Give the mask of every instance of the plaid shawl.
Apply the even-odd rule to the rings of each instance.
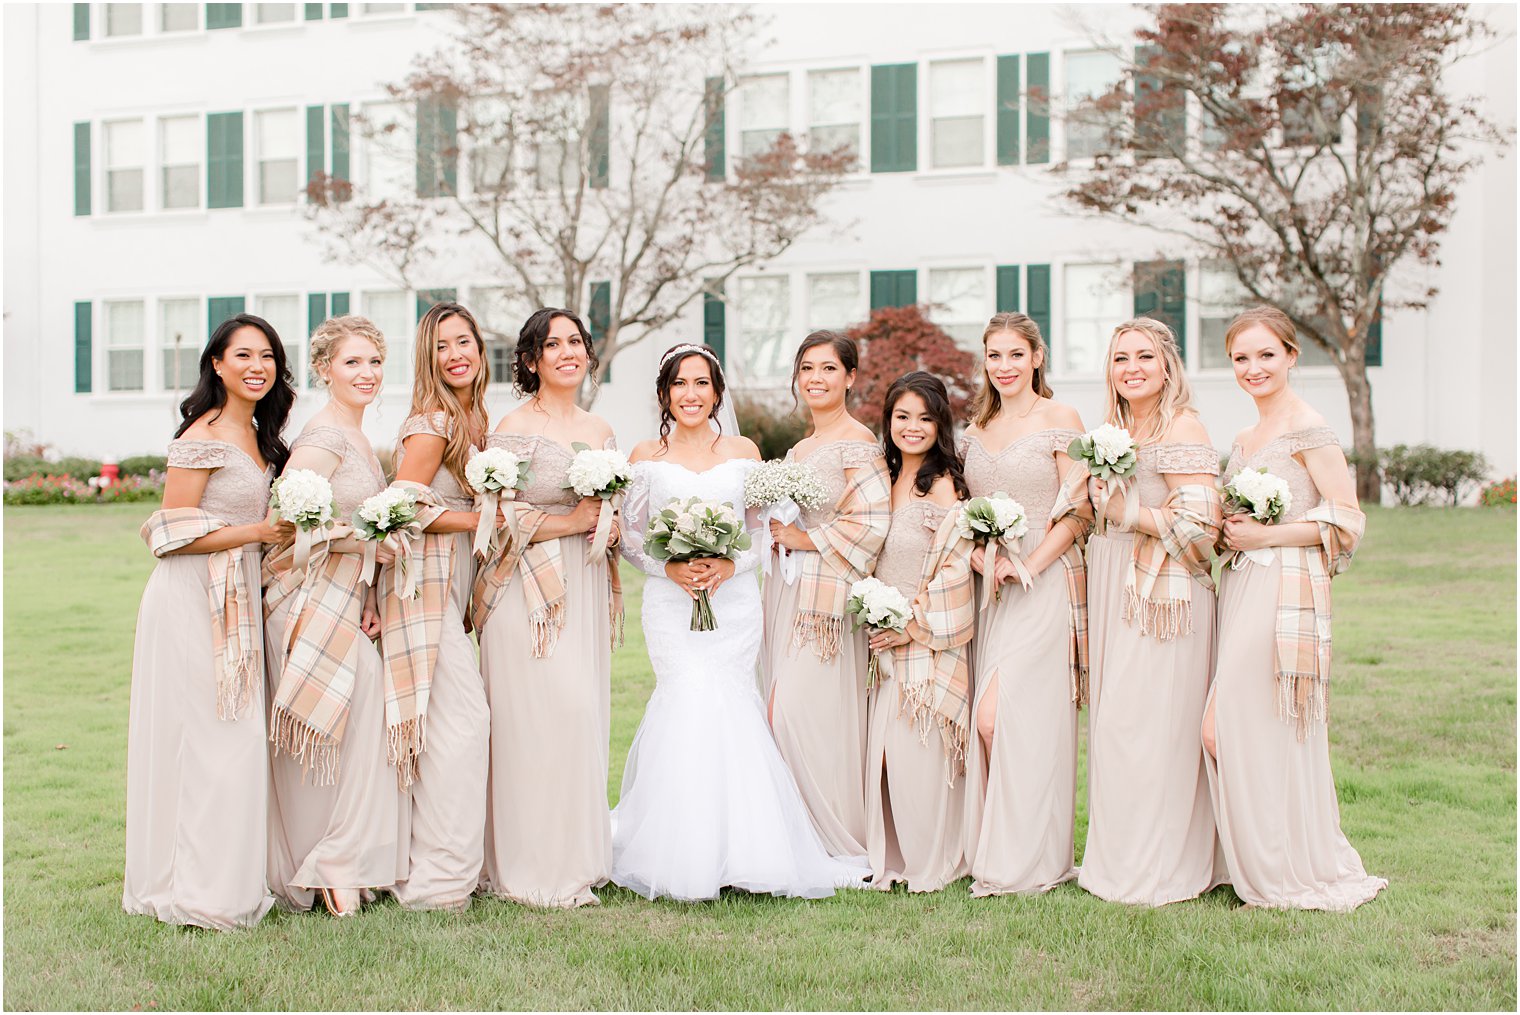
[[[314,770],[316,785],[333,784],[337,779],[340,747],[347,721],[357,666],[359,629],[365,593],[363,554],[330,552],[328,542],[319,543],[305,569],[294,565],[294,542],[285,543],[264,558],[265,622],[290,596],[295,596],[281,637],[286,655],[271,708],[270,738],[277,752],[285,750],[308,771]],[[343,522],[331,529],[331,539],[342,538],[352,530]]]
[[[1138,530],[1134,531],[1132,557],[1123,594],[1123,618],[1130,622],[1138,615],[1142,633],[1153,633],[1162,642],[1192,632],[1191,584],[1195,579],[1206,588],[1212,589],[1211,565],[1212,553],[1222,522],[1222,506],[1219,492],[1213,485],[1187,484],[1173,489],[1161,507],[1140,509],[1149,513],[1161,535],[1158,539]]]
[[[262,645],[256,619],[257,604],[244,602],[244,546],[205,554],[208,572],[208,600],[210,609],[213,652],[213,670],[217,676],[217,718],[237,720],[239,711],[252,700],[256,681],[262,679]],[[139,534],[156,558],[162,557],[204,536],[228,525],[201,508],[174,508],[155,511],[142,525]]]
[[[1048,520],[1053,524],[1065,524],[1073,528],[1076,539],[1059,558],[1066,579],[1071,616],[1069,656],[1072,701],[1079,709],[1087,703],[1089,683],[1087,577],[1082,549],[1094,523],[1093,507],[1087,495],[1087,469],[1079,463],[1072,463],[1062,481]]]
[[[383,568],[379,587],[385,686],[388,760],[397,767],[399,787],[406,790],[418,776],[418,760],[425,747],[426,712],[448,598],[454,560],[455,534],[422,532],[447,509],[429,486],[397,479],[390,485],[413,492],[420,510],[414,527],[418,534],[402,539],[398,560]],[[415,595],[402,596],[398,570],[405,563],[415,580]]]
[[[1331,649],[1330,579],[1346,570],[1365,529],[1366,517],[1355,504],[1325,501],[1306,513],[1300,520],[1319,524],[1321,543],[1315,546],[1275,547],[1282,561],[1275,631],[1275,672],[1279,716],[1295,725],[1300,742],[1327,720]]]
[[[907,714],[926,745],[931,727],[938,727],[945,751],[948,782],[953,786],[956,775],[964,771],[971,705],[969,644],[975,631],[975,594],[970,558],[974,543],[959,534],[955,524],[959,505],[949,511],[939,525],[925,563],[920,591],[911,604],[916,627],[928,637],[894,648],[892,670],[897,679],[901,714]]]
[[[798,648],[812,641],[817,658],[827,663],[839,653],[850,584],[872,573],[891,523],[890,478],[880,446],[867,445],[868,457],[845,459],[844,468],[853,472],[829,521],[808,528],[818,552],[805,554],[799,583],[797,615],[794,622],[793,643]]]

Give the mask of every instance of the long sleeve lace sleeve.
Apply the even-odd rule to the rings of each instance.
[[[650,472],[638,463],[633,466],[633,478],[622,508],[622,517],[620,550],[624,558],[650,576],[665,576],[664,564],[651,558],[644,553],[644,538],[648,527],[650,511]]]

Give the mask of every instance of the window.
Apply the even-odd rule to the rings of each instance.
[[[254,23],[259,24],[269,24],[295,22],[296,18],[296,5],[292,3],[255,3],[254,8]]]
[[[110,37],[134,36],[143,34],[143,5],[139,3],[106,3],[105,8],[105,36]]]
[[[742,365],[741,378],[751,382],[783,382],[790,376],[791,352],[787,340],[789,330],[790,298],[788,280],[785,276],[739,278],[737,287],[739,322],[739,341],[738,358]]]
[[[362,313],[380,329],[387,341],[386,372],[386,383],[406,389],[411,382],[412,349],[414,325],[412,299],[408,293],[400,291],[377,291],[363,293]]]
[[[1225,346],[1225,337],[1230,321],[1243,310],[1258,303],[1239,282],[1233,270],[1224,262],[1205,262],[1200,266],[1199,307],[1199,366],[1204,369],[1232,370]],[[1300,367],[1334,366],[1328,351],[1301,337],[1301,348],[1298,363]]]
[[[394,14],[403,12],[405,5],[402,3],[368,3],[361,5],[363,15],[388,14]]]
[[[984,115],[986,104],[985,66],[982,60],[937,61],[930,64],[930,143],[932,166],[938,168],[981,166],[984,162]]]
[[[144,391],[144,339],[145,335],[144,308],[142,301],[110,301],[105,304],[107,332],[107,391]]]
[[[1100,110],[1094,107],[1095,100],[1111,91],[1122,78],[1121,58],[1112,53],[1092,51],[1065,54],[1065,94],[1067,106],[1067,158],[1090,157],[1108,149],[1110,132],[1122,122],[1122,110]]]
[[[1064,323],[1059,342],[1054,343],[1053,354],[1056,360],[1056,369],[1065,374],[1101,374],[1108,341],[1113,327],[1131,317],[1133,309],[1128,274],[1124,266],[1108,264],[1067,265],[1064,270]]]
[[[864,304],[860,275],[853,273],[810,274],[807,279],[808,293],[808,326],[810,330],[841,330],[868,317]]]
[[[525,301],[513,299],[504,287],[477,287],[469,290],[470,307],[480,327],[485,345],[486,361],[489,367],[491,384],[510,384],[512,380],[511,367],[516,339],[525,316]]]
[[[813,71],[808,74],[809,148],[816,153],[847,149],[850,155],[858,159],[860,151],[860,129],[863,101],[863,85],[860,71],[856,69]]]
[[[301,296],[293,295],[264,295],[256,297],[254,313],[263,318],[272,325],[284,349],[287,365],[296,388],[301,388],[306,372],[303,368],[303,354],[307,344],[307,332]]]
[[[560,190],[573,193],[579,188],[577,160],[578,146],[568,145],[565,138],[550,138],[541,139],[536,145],[535,162],[535,184],[538,190]]]
[[[469,107],[471,147],[470,155],[472,188],[477,193],[498,193],[506,191],[510,187],[511,150],[507,143],[509,130],[508,111],[504,100],[498,97],[475,99]]]
[[[159,305],[159,344],[162,360],[162,389],[176,394],[194,387],[198,379],[199,359],[204,343],[200,302],[195,298],[162,300]]]
[[[183,3],[165,3],[159,5],[159,32],[168,33],[186,31],[193,31],[199,28],[199,4]]]
[[[930,269],[929,274],[929,289],[933,320],[964,348],[976,348],[990,314],[985,270],[979,268],[957,269]]]
[[[416,177],[415,124],[406,107],[396,102],[370,105],[365,110],[364,147],[369,191],[377,198],[409,196],[414,195]]]
[[[107,212],[142,211],[144,206],[144,126],[140,119],[104,123]]]
[[[291,204],[295,202],[299,186],[299,159],[302,145],[299,116],[295,109],[264,111],[255,113],[255,129],[259,204]]]
[[[160,200],[164,209],[197,208],[200,204],[200,169],[199,154],[201,150],[200,121],[198,116],[165,118],[159,121],[160,141]]]
[[[742,157],[750,157],[763,153],[772,147],[777,138],[789,128],[789,81],[785,73],[742,78],[740,84],[740,153]]]

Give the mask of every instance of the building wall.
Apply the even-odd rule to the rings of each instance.
[[[215,299],[241,296],[255,313],[269,296],[295,297],[296,310],[281,331],[294,347],[305,338],[312,294],[348,293],[353,312],[371,311],[395,285],[373,271],[331,263],[297,203],[258,204],[260,139],[255,117],[264,110],[295,110],[298,179],[306,179],[306,111],[321,106],[324,169],[332,170],[332,111],[383,101],[382,82],[402,76],[411,58],[446,33],[450,16],[403,5],[292,5],[296,21],[255,26],[255,4],[243,4],[241,28],[206,29],[206,5],[195,5],[199,28],[169,35],[152,30],[162,5],[148,4],[142,36],[106,38],[105,5],[92,5],[89,41],[74,41],[73,5],[8,5],[5,9],[5,403],[5,428],[26,428],[64,451],[119,456],[162,448],[175,421],[173,391],[164,382],[156,342],[167,300],[194,299],[203,343]],[[1027,163],[1032,135],[1022,134],[1019,164],[998,165],[994,107],[997,57],[1048,54],[1051,90],[1059,94],[1073,54],[1088,48],[1081,18],[1120,38],[1137,16],[1128,6],[910,5],[864,9],[855,5],[777,5],[753,71],[774,85],[785,75],[786,98],[741,87],[726,108],[727,150],[740,153],[746,127],[781,124],[804,135],[815,122],[810,72],[852,68],[859,76],[854,109],[862,151],[869,153],[871,67],[916,64],[918,164],[913,172],[858,172],[827,202],[831,222],[761,269],[731,280],[725,330],[732,374],[753,387],[777,387],[756,336],[778,341],[770,367],[813,325],[845,325],[868,309],[872,271],[911,271],[921,301],[944,279],[979,279],[980,293],[962,288],[938,316],[971,343],[996,305],[998,267],[1016,267],[1026,310],[1031,266],[1048,266],[1054,387],[1091,422],[1099,417],[1103,386],[1095,371],[1061,368],[1080,343],[1077,307],[1130,316],[1128,283],[1134,262],[1169,258],[1153,236],[1109,222],[1081,219],[1059,205],[1047,165]],[[1515,472],[1515,189],[1512,162],[1491,157],[1463,188],[1440,268],[1416,273],[1403,284],[1435,284],[1442,290],[1428,311],[1391,313],[1384,323],[1382,365],[1371,370],[1380,445],[1418,441],[1484,450],[1499,473]],[[703,335],[701,308],[623,355],[597,403],[627,445],[654,429],[650,383],[660,350]],[[1228,370],[1204,365],[1201,266],[1186,263],[1188,363],[1205,423],[1221,448],[1255,413]],[[939,61],[980,62],[982,157],[977,165],[932,169],[937,113],[965,114],[954,86],[938,91]],[[1489,116],[1506,126],[1515,123],[1514,10],[1486,7],[1503,41],[1453,73],[1453,88],[1489,95]],[[198,207],[159,211],[159,119],[192,115],[199,126]],[[207,208],[207,114],[244,112],[243,205]],[[146,212],[107,212],[109,122],[144,118]],[[142,301],[148,344],[144,392],[109,392],[111,301]],[[1332,367],[1303,366],[1297,387],[1350,443],[1344,388]],[[388,388],[366,424],[377,445],[388,445],[406,412],[405,368],[393,355]],[[90,124],[92,214],[75,215],[74,150],[76,123]],[[75,393],[76,307],[86,301],[92,329],[92,390]],[[490,273],[453,268],[431,283],[471,302]],[[1106,294],[1066,290],[1085,264],[1111,263]],[[414,297],[404,294],[386,332],[405,345],[415,320]],[[371,158],[354,131],[350,172],[362,181],[371,170]],[[768,307],[745,297],[785,279],[786,299]],[[835,302],[811,298],[809,277],[834,275]],[[322,404],[321,392],[305,390],[297,401],[295,428]],[[1051,162],[1062,159],[1068,142],[1058,119],[1050,123]],[[515,402],[505,385],[492,389],[492,418]],[[854,302],[836,295],[854,275]],[[371,6],[400,6],[397,13],[367,13]]]

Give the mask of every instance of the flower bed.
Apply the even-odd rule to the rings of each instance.
[[[86,482],[69,475],[47,475],[36,473],[4,484],[4,504],[8,506],[29,505],[85,504],[159,501],[162,497],[165,475],[152,469],[147,476],[125,476],[109,487],[100,487],[96,476]]]

